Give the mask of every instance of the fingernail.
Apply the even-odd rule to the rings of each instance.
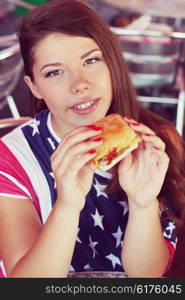
[[[102,127],[95,127],[92,129],[98,131],[102,130]]]
[[[131,123],[131,125],[137,126],[141,124],[139,123],[134,122],[136,123]]]
[[[123,118],[130,120],[134,119],[133,118],[128,116],[126,116]]]
[[[98,131],[102,130],[102,127],[100,127],[93,125],[87,125],[86,127],[93,130]]]
[[[92,129],[94,129],[95,125],[86,125],[85,127]]]
[[[95,154],[97,152],[95,151],[97,150],[93,149],[87,152],[90,154]]]
[[[145,133],[145,134],[142,135],[146,136],[151,136],[151,134],[150,134]]]
[[[101,137],[97,138],[92,140],[98,142],[100,141],[103,141],[103,138]]]

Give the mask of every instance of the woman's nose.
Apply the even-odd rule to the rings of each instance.
[[[80,75],[78,76],[77,76],[74,78],[70,88],[72,94],[74,94],[83,93],[83,92],[88,90],[89,89],[89,85],[88,81],[82,76]]]

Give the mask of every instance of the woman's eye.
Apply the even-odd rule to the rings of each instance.
[[[85,59],[84,65],[92,64],[97,63],[95,62],[102,60],[98,57],[92,57],[94,58],[90,58],[86,60]]]
[[[56,76],[64,74],[63,73],[63,71],[61,70],[53,70],[48,72],[47,72],[45,76],[46,78],[51,77],[55,77]]]

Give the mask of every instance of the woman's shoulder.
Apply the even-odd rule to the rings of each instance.
[[[8,164],[10,167],[12,162],[17,158],[18,161],[20,156],[25,157],[27,160],[28,152],[28,140],[26,135],[25,134],[25,128],[29,128],[33,129],[35,121],[35,118],[30,118],[29,120],[13,129],[4,135],[0,138],[0,167],[1,167]]]
[[[18,126],[7,133],[0,138],[0,152],[2,155],[5,149],[5,148],[9,148],[11,144],[18,144],[16,145],[20,147],[22,146],[23,138],[22,129],[25,127],[30,125],[33,121],[33,119],[31,119],[26,122]]]
[[[48,124],[47,123],[48,111],[42,111],[32,118],[30,116],[29,120],[23,123],[10,131],[4,135],[0,138],[0,151],[3,151],[4,147],[11,148],[13,147],[18,149],[22,149],[27,143],[28,135],[30,135],[30,137],[34,138],[35,134],[40,132],[39,131],[39,126],[40,128],[44,122],[44,125]]]

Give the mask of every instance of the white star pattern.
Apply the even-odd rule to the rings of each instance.
[[[77,238],[76,241],[79,241],[77,242],[82,243],[78,236],[78,235],[80,228],[78,228]]]
[[[54,143],[50,137],[47,138],[49,145],[50,143],[50,145],[52,149],[53,150],[57,149],[56,148]]]
[[[69,272],[74,272],[75,270],[72,265],[70,265],[69,270]]]
[[[0,269],[2,272],[4,277],[8,277],[7,276],[4,265],[3,261],[0,261]]]
[[[86,270],[93,270],[91,266],[89,265],[91,264],[86,264],[83,269]]]
[[[56,181],[55,181],[53,172],[51,172],[49,173],[52,178],[53,178],[54,182],[54,189],[56,189]]]
[[[106,197],[107,198],[108,198],[107,194],[102,191],[105,189],[106,185],[100,184],[97,180],[96,178],[95,181],[94,188],[95,188],[97,193],[97,197],[102,196]]]
[[[31,126],[33,129],[32,136],[34,136],[37,132],[39,134],[38,126],[40,125],[40,120],[33,119],[30,123],[29,126]]]
[[[176,228],[173,222],[169,222],[168,226],[166,227],[164,232],[163,233],[164,237],[169,238],[170,238],[172,234],[174,229]],[[175,249],[176,247],[177,241],[177,237],[176,237],[174,242],[172,241],[171,240],[171,245],[172,243]],[[167,234],[166,230],[167,231],[168,229],[169,233]]]
[[[170,237],[172,233],[175,228],[175,226],[173,222],[168,223],[170,224],[165,228],[164,236],[168,238]],[[166,233],[167,229],[169,232],[169,234]]]
[[[116,238],[116,248],[121,244],[121,240],[122,232],[120,226],[118,226],[117,232],[111,234]]]
[[[97,226],[98,226],[103,230],[104,230],[103,223],[102,225],[102,220],[104,216],[99,214],[98,210],[97,209],[96,207],[96,211],[94,215],[92,213],[91,216],[93,217],[94,221],[94,227]]]
[[[127,214],[126,213],[128,212],[128,203],[125,201],[118,201],[118,202],[124,209],[123,216]]]
[[[110,254],[107,256],[105,257],[110,260],[111,260],[113,268],[115,269],[116,264],[121,265],[120,259],[116,256],[111,253],[112,254]]]
[[[89,245],[93,252],[93,259],[97,253],[97,249],[96,251],[95,246],[99,243],[97,242],[93,242],[90,236],[89,237],[89,241],[90,241]]]

